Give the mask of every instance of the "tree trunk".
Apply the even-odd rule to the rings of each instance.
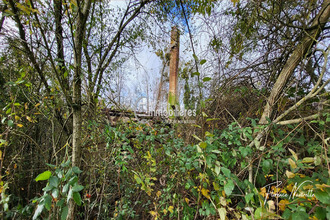
[[[289,79],[292,75],[296,67],[300,63],[316,42],[316,41],[323,29],[329,18],[330,14],[330,0],[324,0],[322,7],[319,13],[315,18],[310,28],[306,30],[301,42],[297,46],[287,61],[274,85],[272,90],[267,100],[267,103],[265,107],[259,123],[262,124],[267,124],[267,119],[272,117],[274,107],[279,98]]]
[[[91,0],[84,0],[83,6],[81,1],[78,8],[76,24],[76,28],[74,40],[74,73],[72,86],[73,86],[72,108],[73,110],[73,122],[72,145],[72,166],[80,167],[81,155],[81,139],[82,117],[81,92],[81,83],[82,73],[81,69],[82,53],[82,44],[84,37],[86,26],[86,22],[88,17],[89,11],[91,4]],[[70,199],[68,214],[67,219],[74,220],[74,215],[75,204],[73,200],[74,199]]]
[[[174,109],[177,102],[177,93],[178,73],[179,53],[179,35],[178,30],[176,26],[172,27],[171,35],[170,56],[170,66],[169,87],[169,91],[168,100],[169,106],[172,107],[168,110],[172,111]]]

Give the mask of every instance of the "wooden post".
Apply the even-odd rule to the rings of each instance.
[[[169,86],[169,90],[168,99],[169,109],[172,113],[174,109],[175,111],[175,106],[178,102],[178,94],[177,90],[178,78],[178,73],[179,53],[179,32],[176,26],[173,26],[171,32],[170,56],[170,67]],[[174,116],[170,113],[169,111],[170,116]]]

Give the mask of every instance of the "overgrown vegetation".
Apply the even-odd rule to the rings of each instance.
[[[330,0],[281,1],[196,1],[128,1],[124,6],[110,1],[74,0],[48,1],[23,1],[5,0],[1,2],[0,37],[2,41],[0,55],[0,215],[2,219],[249,219],[330,219],[330,151],[329,41]],[[150,109],[158,107],[150,105],[148,100],[167,105],[168,67],[170,61],[168,33],[173,24],[181,30],[183,53],[180,57],[178,87],[180,110],[194,110],[197,115],[174,117],[154,117],[142,123],[132,116],[137,108],[132,103],[146,94]],[[147,47],[161,60],[160,82],[153,85],[154,73],[134,77],[128,73],[139,69],[128,64],[135,60],[139,63],[139,53]],[[147,79],[137,88],[128,79],[141,82],[140,78]]]

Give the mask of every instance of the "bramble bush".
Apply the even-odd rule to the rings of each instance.
[[[253,139],[253,134],[261,129],[256,120],[250,119],[250,126],[242,127],[236,123],[232,123],[224,130],[215,130],[211,133],[207,131],[203,137],[194,136],[197,142],[193,145],[185,144],[182,138],[171,128],[132,123],[127,126],[120,125],[120,129],[111,127],[106,128],[108,146],[117,145],[115,164],[120,171],[120,185],[121,195],[115,203],[114,218],[139,218],[144,217],[158,219],[169,218],[192,219],[196,216],[203,218],[226,219],[274,219],[278,218],[291,219],[307,219],[311,217],[315,219],[325,219],[330,217],[329,207],[330,189],[328,161],[328,139],[320,138],[329,136],[329,130],[325,122],[329,122],[329,115],[325,114],[323,118],[306,125],[301,124],[284,126],[273,126],[266,141],[260,144],[264,150],[259,150],[248,146]],[[319,132],[314,138],[309,138],[306,134],[307,127],[311,126]],[[253,183],[248,181],[248,167],[251,163],[253,167]]]

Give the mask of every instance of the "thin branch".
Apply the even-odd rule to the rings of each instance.
[[[190,42],[192,49],[194,57],[196,71],[199,73],[198,64],[198,62],[194,46],[193,39],[190,28],[188,21],[183,4],[182,0],[180,0],[180,3],[184,17],[187,27],[189,35]],[[202,87],[198,86],[199,90],[199,98],[201,101],[202,97],[202,93],[201,88]],[[198,79],[198,82],[200,82],[200,74],[197,75]]]
[[[316,119],[321,116],[321,113],[316,113],[318,114],[315,114],[301,118],[295,119],[285,120],[287,121],[282,121],[275,123],[278,125],[283,125],[296,124],[304,121],[308,121],[311,120]]]

